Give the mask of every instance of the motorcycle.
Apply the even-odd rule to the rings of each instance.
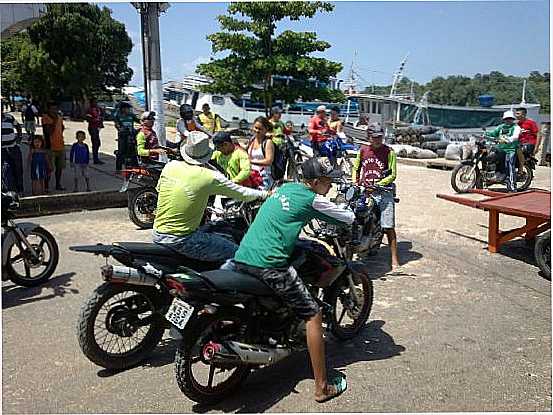
[[[453,169],[451,177],[451,187],[458,193],[463,193],[475,188],[482,189],[497,184],[504,184],[506,177],[504,163],[504,153],[495,148],[496,142],[486,140],[485,137],[481,137],[475,142],[476,150],[471,158],[467,160],[463,160]],[[537,161],[532,154],[524,152],[525,162],[523,174],[516,173],[517,191],[522,191],[528,189],[533,179]]]
[[[537,264],[540,269],[545,277],[550,280],[551,278],[551,231],[547,231],[547,232],[537,237],[535,245],[534,252]]]
[[[327,157],[335,167],[343,171],[347,178],[351,177],[353,165],[353,159],[356,157],[360,146],[346,142],[346,136],[344,133],[340,133],[335,136],[332,136],[321,145],[319,152],[319,157]],[[310,147],[311,143],[304,139],[303,144]]]
[[[301,141],[297,139],[292,135],[285,135],[285,141],[284,145],[283,150],[286,156],[287,161],[286,170],[286,176],[287,180],[297,182],[301,180],[301,165],[308,156],[305,152],[301,150]]]
[[[182,268],[179,272],[162,276],[175,287],[175,297],[165,317],[181,335],[182,339],[176,353],[175,372],[180,390],[189,398],[201,404],[213,404],[232,394],[245,380],[252,369],[273,364],[298,351],[306,349],[305,324],[269,287],[256,277],[227,270],[200,272]],[[291,258],[291,264],[296,270],[323,311],[323,321],[330,332],[339,339],[352,339],[364,326],[371,311],[373,299],[373,284],[360,264],[350,261],[348,257],[351,241],[351,228],[347,226],[321,225],[313,230],[312,236],[318,240],[299,239]],[[335,255],[319,240],[333,247]],[[353,204],[353,199],[345,203]]]
[[[2,216],[1,220],[2,234],[1,238],[2,248],[2,281],[10,280],[17,285],[28,287],[34,287],[44,283],[51,277],[57,266],[59,259],[59,250],[55,238],[45,229],[34,223],[28,222],[21,222],[15,223],[15,212],[19,207],[19,198],[15,192],[1,193]]]
[[[181,273],[189,269],[205,271],[219,268],[224,262],[199,261],[191,259],[159,244],[152,243],[116,242],[110,245],[71,246],[69,250],[100,255],[106,258],[106,263],[100,270],[104,283],[95,289],[81,307],[77,328],[77,336],[81,350],[89,360],[98,365],[110,369],[122,369],[130,367],[145,359],[160,341],[165,330],[170,327],[163,317],[166,313],[172,301],[171,290],[178,288],[171,280],[161,276]],[[259,202],[245,203],[234,201],[227,203],[225,210],[210,209],[211,214],[219,215],[219,220],[207,224],[201,229],[207,232],[217,233],[239,244],[259,206]],[[113,266],[107,263],[110,257],[122,264]]]

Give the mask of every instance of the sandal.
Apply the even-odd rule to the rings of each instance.
[[[341,395],[347,388],[347,384],[345,376],[336,376],[332,381],[327,384],[327,388],[333,388],[334,392],[321,399],[314,399],[319,403],[324,403],[328,401]]]

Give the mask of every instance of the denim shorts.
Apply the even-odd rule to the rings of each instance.
[[[304,320],[309,320],[319,312],[320,308],[295,270],[292,266],[279,268],[260,268],[229,260],[220,268],[249,274],[265,282],[296,314],[300,318]]]
[[[222,236],[197,230],[191,234],[184,236],[179,236],[160,233],[153,229],[153,242],[166,246],[180,253],[189,258],[204,261],[222,262],[233,257],[238,247],[235,243]]]
[[[376,190],[372,194],[380,210],[381,229],[395,229],[395,207],[394,196],[395,192],[386,192]]]

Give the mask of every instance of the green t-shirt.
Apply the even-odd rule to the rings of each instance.
[[[497,147],[507,153],[511,153],[516,152],[519,143],[518,139],[520,132],[520,127],[516,124],[500,124],[497,128],[490,132],[486,133],[486,136],[491,137],[502,139],[503,138],[508,142],[500,143]]]
[[[270,120],[270,121],[273,126],[273,130],[269,137],[271,137],[274,144],[280,147],[283,144],[284,140],[284,132],[285,124],[281,121],[280,120],[276,121]]]
[[[250,177],[251,169],[250,161],[247,153],[240,147],[236,146],[234,151],[229,155],[225,155],[219,151],[215,151],[212,156],[212,158],[226,173],[231,180],[236,183],[240,183]]]
[[[287,183],[278,189],[261,207],[254,221],[245,235],[235,256],[235,261],[260,268],[271,268],[286,267],[302,228],[312,219],[316,218],[333,224],[344,223],[351,224],[355,218],[352,211],[342,209],[322,196],[315,193],[303,183]]]
[[[135,122],[139,122],[138,118],[135,114],[131,113],[124,115],[118,112],[115,116],[115,123],[121,127],[119,128],[127,129],[129,130],[133,128]]]
[[[166,164],[162,172],[156,188],[158,192],[158,200],[154,228],[157,232],[179,236],[186,236],[198,229],[208,201],[209,196],[217,194],[244,201],[251,201],[257,198],[266,196],[268,192],[260,191],[240,186],[232,182],[219,173],[200,166],[187,164],[186,162],[173,160]]]

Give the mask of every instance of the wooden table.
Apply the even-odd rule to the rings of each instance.
[[[479,189],[474,189],[468,193],[484,195],[489,197],[479,200],[474,200],[454,195],[437,194],[438,198],[455,202],[463,205],[489,211],[488,244],[488,250],[494,253],[498,252],[502,244],[517,237],[524,235],[525,239],[532,240],[539,234],[550,228],[551,196],[549,191],[541,190],[533,190],[517,193],[505,193]],[[501,231],[499,218],[501,214],[525,218],[527,222],[524,226],[506,231]]]

